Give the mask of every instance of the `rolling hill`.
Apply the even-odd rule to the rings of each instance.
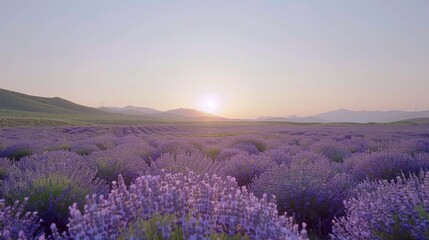
[[[145,107],[141,107],[127,106],[122,108],[118,107],[103,107],[98,109],[106,111],[125,114],[126,115],[142,116],[153,117],[161,120],[176,121],[216,121],[227,120],[227,119],[211,114],[200,111],[194,109],[186,108],[182,108],[174,109],[166,111],[161,111],[151,108]]]
[[[385,111],[387,112],[379,111],[355,111],[344,109],[340,109],[338,110],[332,111],[316,115],[315,117],[323,119],[329,122],[352,122],[357,123],[380,122],[386,122],[383,120],[392,117],[402,113],[401,111]]]
[[[0,110],[7,111],[14,111],[35,113],[58,114],[92,114],[96,115],[100,114],[104,114],[105,112],[97,109],[76,104],[58,97],[51,98],[32,96],[24,94],[3,89],[0,89]]]
[[[388,123],[401,121],[409,119],[424,118],[429,118],[429,111],[417,111],[413,112],[399,111],[393,110],[395,111],[355,111],[343,109],[338,110],[324,113],[314,116],[318,118],[324,119],[329,122],[343,122],[366,123],[372,122],[379,123]]]
[[[48,98],[28,95],[4,89],[0,89],[0,126],[14,125],[42,125],[45,123],[49,125],[68,125],[93,123],[106,124],[135,124],[151,122],[197,121],[217,121],[226,119],[192,109],[177,109],[163,112],[150,108],[128,106],[124,108],[116,108],[112,107],[106,108],[94,108],[81,105],[72,102],[58,97]]]
[[[325,120],[317,117],[298,117],[294,116],[284,117],[271,117],[267,116],[269,117],[260,117],[256,119],[257,121],[272,122],[287,122],[306,123],[324,123],[329,122]]]
[[[188,108],[180,108],[167,111],[160,111],[152,108],[144,107],[127,106],[122,108],[116,107],[110,107],[94,108],[81,105],[72,102],[58,97],[48,98],[28,95],[4,89],[0,89],[0,126],[9,125],[13,123],[33,121],[42,126],[44,122],[59,124],[84,124],[90,123],[113,124],[129,124],[153,122],[222,121],[234,121],[211,114]],[[381,123],[391,123],[398,122],[415,124],[420,123],[427,122],[429,118],[429,111],[410,112],[400,111],[354,111],[343,109],[338,110],[307,117],[260,117],[255,121],[270,122],[287,122],[310,123],[336,123],[340,122],[361,123],[368,123],[372,122]]]
[[[399,111],[394,110],[390,111],[355,111],[344,109],[338,109],[338,110],[327,112],[312,116],[306,117],[298,117],[294,116],[286,117],[260,117],[256,119],[257,121],[278,122],[297,122],[332,123],[383,123],[406,122],[412,122],[416,121],[419,122],[424,121],[421,119],[429,119],[429,111],[417,111],[413,112]]]
[[[101,107],[98,109],[105,111],[115,113],[121,113],[129,115],[147,115],[160,113],[163,112],[152,108],[144,107],[126,106],[122,108],[120,107]]]

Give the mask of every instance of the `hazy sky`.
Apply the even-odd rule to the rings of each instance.
[[[287,116],[294,114],[302,116],[343,108],[355,110],[415,110],[429,110],[429,0],[375,1],[217,1],[67,1],[0,1],[0,87],[33,95],[62,97],[80,104],[96,107],[101,105],[116,106],[132,105],[153,107],[162,110],[183,107],[212,110],[225,117]]]

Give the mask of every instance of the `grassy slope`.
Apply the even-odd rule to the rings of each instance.
[[[2,89],[0,89],[0,110],[5,110],[26,112],[58,114],[104,114],[104,112],[97,109],[83,106],[79,105],[63,99],[57,97],[53,98],[48,98],[32,96],[10,91]]]
[[[110,124],[135,124],[158,121],[154,118],[138,116],[127,116],[122,114],[110,113],[97,109],[76,104],[72,102],[59,98],[48,98],[32,96],[6,90],[0,88],[0,127],[15,126],[66,125]]]

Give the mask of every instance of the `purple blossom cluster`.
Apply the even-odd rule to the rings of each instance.
[[[384,151],[367,154],[357,154],[347,160],[344,166],[348,171],[352,173],[354,180],[360,182],[366,179],[374,180],[381,179],[391,180],[403,174],[408,175],[412,173],[417,173],[421,170],[429,170],[429,155],[425,153],[421,153],[414,156],[394,150],[392,151]]]
[[[5,179],[6,178],[7,178],[10,173],[12,166],[13,168],[13,164],[10,159],[4,158],[0,158],[0,181]]]
[[[208,157],[200,153],[190,153],[180,152],[176,154],[164,154],[153,162],[151,165],[151,172],[154,174],[158,174],[164,170],[171,173],[182,173],[190,170],[199,174],[214,174],[221,171],[221,169],[223,166],[219,161],[215,161]]]
[[[293,162],[289,165],[284,164],[270,169],[260,176],[251,186],[251,190],[259,197],[265,194],[276,196],[279,209],[280,212],[288,211],[299,222],[306,222],[311,230],[316,232],[314,234],[325,236],[331,231],[333,217],[344,214],[344,209],[343,200],[347,198],[353,183],[348,175],[337,171],[337,164],[332,162],[320,156],[317,160],[308,158],[304,158]]]
[[[113,181],[117,180],[118,175],[122,175],[126,183],[130,184],[132,180],[139,176],[141,174],[148,171],[148,166],[146,162],[143,157],[134,151],[128,151],[128,147],[116,147],[116,148],[104,151],[101,151],[93,153],[88,156],[88,161],[93,161],[97,170],[97,177],[105,180],[109,183]]]
[[[353,209],[355,215],[363,214],[366,220],[374,222],[388,214],[380,211],[370,216],[366,208],[356,208],[346,204],[359,197],[376,192],[380,180],[395,181],[395,189],[407,188],[406,182],[420,172],[429,170],[429,132],[425,126],[344,126],[322,125],[315,126],[271,124],[148,124],[143,126],[84,126],[62,127],[0,128],[0,199],[4,199],[1,211],[10,213],[25,208],[17,215],[3,214],[9,222],[0,226],[12,239],[36,237],[44,231],[47,238],[61,238],[58,232],[64,232],[64,237],[77,236],[72,232],[87,224],[102,232],[108,230],[100,228],[109,222],[120,224],[108,228],[120,239],[168,238],[198,236],[214,239],[260,239],[291,235],[298,236],[298,228],[282,213],[287,212],[297,224],[305,223],[310,238],[321,239],[338,236],[354,239],[347,230],[334,226],[336,235],[332,235],[333,219],[352,225],[355,218],[348,218]],[[42,220],[36,233],[28,224],[25,212],[38,212],[37,216]],[[391,206],[409,205],[402,191],[391,191],[389,196],[397,202]],[[366,205],[383,200],[381,193],[365,200]],[[410,233],[402,238],[420,239],[422,235]],[[370,232],[369,238],[383,238],[378,231]],[[16,200],[22,203],[28,197],[25,207],[15,207]],[[395,234],[407,230],[395,224]],[[419,194],[423,191],[420,186],[413,194]],[[426,195],[421,195],[422,202],[428,201]],[[415,218],[408,224],[414,229]],[[10,228],[12,220],[18,228]],[[131,211],[140,208],[144,213]],[[92,219],[89,223],[78,219]],[[55,223],[53,235],[50,226]],[[424,215],[419,205],[418,213]],[[70,216],[69,206],[74,210]],[[404,184],[399,184],[398,175]]]
[[[422,172],[418,175],[411,175],[408,179],[403,176],[390,181],[382,180],[362,183],[357,189],[358,193],[357,197],[345,201],[346,212],[346,216],[334,219],[334,225],[331,237],[335,239],[429,239],[429,172]]]
[[[70,209],[69,232],[62,237],[77,239],[116,239],[120,238],[133,239],[178,239],[208,239],[213,236],[238,237],[249,237],[253,239],[306,239],[306,230],[299,231],[298,226],[293,224],[292,218],[278,214],[275,202],[269,201],[265,194],[260,200],[245,189],[240,189],[237,185],[234,178],[228,177],[224,179],[216,176],[199,175],[187,170],[187,172],[174,174],[164,173],[157,175],[147,175],[139,177],[128,188],[120,176],[118,183],[114,182],[111,192],[107,197],[93,195],[87,199],[83,215],[75,203]],[[60,236],[53,224],[54,236]]]
[[[233,148],[239,149],[245,151],[250,154],[257,154],[261,152],[264,152],[267,148],[266,144],[255,136],[240,136],[238,137],[234,137],[234,138],[230,140],[229,146]]]
[[[60,228],[65,229],[68,217],[67,209],[71,205],[76,202],[83,204],[86,195],[96,193],[100,194],[107,193],[108,188],[105,182],[96,178],[97,171],[89,165],[87,161],[80,156],[72,152],[64,151],[56,151],[52,152],[47,152],[41,155],[35,155],[23,158],[18,162],[9,167],[10,172],[6,178],[0,182],[0,197],[4,198],[7,204],[12,204],[17,200],[22,201],[28,197],[29,199],[26,205],[27,210],[33,212],[38,212],[39,217],[43,220],[43,226],[48,229],[50,224],[56,222]]]
[[[39,235],[40,235],[40,220],[37,216],[37,212],[28,212],[24,213],[24,209],[28,201],[28,198],[24,198],[23,202],[21,204],[18,200],[14,202],[14,204],[10,206],[6,206],[4,199],[0,199],[0,239],[8,240],[17,239],[30,239]]]
[[[269,169],[277,165],[269,156],[265,154],[255,155],[250,155],[247,153],[243,154],[239,154],[234,156],[229,159],[222,162],[221,175],[226,176],[231,176],[235,178],[239,186],[249,186],[254,179],[258,177]]]

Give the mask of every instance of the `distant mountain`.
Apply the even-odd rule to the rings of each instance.
[[[51,98],[32,96],[24,94],[3,89],[0,89],[0,110],[5,111],[14,111],[35,113],[56,114],[90,114],[94,115],[106,113],[102,111],[97,109],[76,104],[58,97]]]
[[[193,109],[187,108],[178,108],[180,109],[175,109],[164,112],[170,114],[171,114],[188,117],[211,117],[218,118],[218,116]]]
[[[324,119],[330,122],[345,122],[366,123],[371,122],[384,123],[395,122],[404,120],[408,119],[423,118],[429,118],[429,111],[412,112],[398,111],[354,111],[343,109],[338,110],[320,114],[314,116],[316,117]]]
[[[161,121],[165,122],[174,121],[218,121],[226,119],[217,116],[192,109],[181,108],[163,112],[152,108],[128,106],[123,108],[111,107],[94,108],[83,106],[61,98],[57,97],[52,98],[33,96],[11,91],[0,88],[0,117],[5,118],[9,117],[18,118],[33,118],[66,119],[83,122],[100,123],[138,123],[144,121]]]
[[[413,119],[407,119],[395,122],[393,123],[400,124],[402,123],[407,124],[424,125],[429,125],[429,118],[417,118]]]
[[[101,122],[105,123],[120,122],[163,121],[226,121],[227,119],[211,114],[199,111],[194,109],[184,108],[175,109],[163,112],[152,108],[128,106],[121,108],[113,107],[93,108],[80,105],[58,97],[48,98],[28,95],[3,89],[0,89],[0,117],[4,117],[63,118],[67,118],[82,121]],[[423,122],[429,120],[429,110],[416,112],[394,111],[354,111],[343,109],[338,110],[307,117],[262,117],[255,120],[260,121],[283,122],[317,123],[334,122],[348,122],[361,123],[376,122],[380,123],[401,122]]]
[[[257,121],[274,122],[288,122],[307,123],[324,123],[329,122],[325,120],[317,117],[298,117],[294,116],[284,117],[271,117],[267,116],[269,117],[260,117],[256,119]]]
[[[104,111],[119,113],[133,115],[147,115],[160,113],[163,112],[152,108],[144,107],[127,106],[125,107],[100,107],[99,109],[103,110]]]
[[[414,119],[428,119],[429,117],[429,109],[428,111],[424,111],[408,112],[403,112],[393,116],[387,117],[383,119],[382,118],[382,122],[394,122],[407,120]]]
[[[397,111],[389,111],[385,112],[381,111],[354,111],[342,109],[337,110],[320,114],[313,116],[319,118],[324,119],[330,122],[353,122],[357,123],[378,122],[385,122],[387,119],[403,113],[405,112]]]
[[[225,120],[227,119],[218,116],[200,111],[194,109],[186,108],[178,108],[180,109],[175,109],[164,112],[153,114],[152,116],[164,119],[168,119],[183,120],[185,119],[199,121],[201,120],[206,121],[218,121]]]
[[[213,121],[226,120],[226,119],[218,116],[200,111],[193,109],[187,108],[183,108],[175,109],[167,111],[161,111],[151,108],[145,107],[141,107],[127,106],[122,108],[120,107],[102,107],[98,109],[106,111],[124,114],[129,115],[148,116],[163,120],[178,121]]]
[[[307,117],[296,117],[292,116],[286,117],[262,117],[255,119],[258,121],[286,122],[298,122],[307,123],[311,122],[320,123],[335,122],[366,123],[374,122],[377,123],[381,123],[400,122],[405,120],[416,121],[415,119],[420,119],[417,121],[423,121],[422,119],[429,119],[429,111],[410,112],[400,111],[355,111],[343,109],[337,110]]]

